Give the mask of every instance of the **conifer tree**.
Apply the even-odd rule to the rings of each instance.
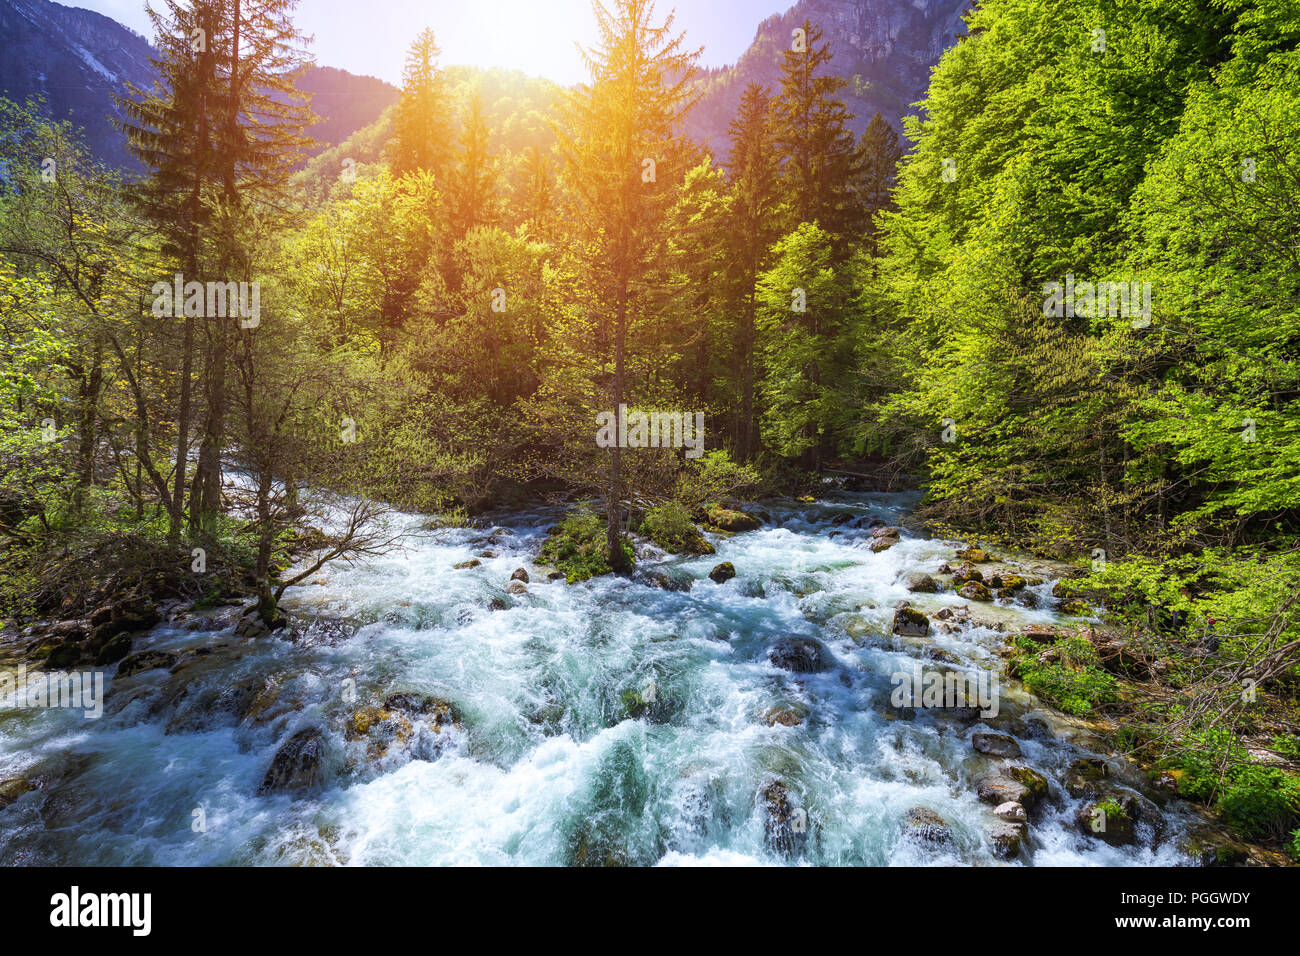
[[[574,91],[566,104],[566,125],[559,138],[576,198],[574,225],[580,233],[585,270],[602,313],[598,319],[608,347],[608,360],[612,367],[607,393],[613,411],[617,412],[625,397],[626,348],[628,328],[643,303],[638,281],[649,269],[649,252],[660,238],[657,228],[672,193],[666,188],[669,170],[658,169],[678,151],[678,122],[692,103],[687,94],[699,53],[683,47],[683,35],[673,33],[673,15],[657,24],[651,0],[615,0],[611,8],[595,3],[599,41],[594,49],[583,53],[592,81]],[[620,523],[622,507],[621,448],[609,448],[609,470],[605,490],[608,555],[615,570],[626,570]]]

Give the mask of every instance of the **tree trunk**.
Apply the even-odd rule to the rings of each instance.
[[[611,449],[609,487],[606,495],[607,545],[610,566],[617,573],[625,573],[631,570],[622,548],[621,517],[622,484],[621,479],[621,449],[617,441]],[[624,391],[624,360],[627,305],[626,282],[622,282],[618,295],[615,319],[615,371],[613,385],[613,403],[616,416],[620,414]]]
[[[263,622],[269,626],[276,620],[277,604],[270,580],[270,561],[276,533],[271,519],[270,506],[270,493],[272,485],[272,477],[269,469],[259,472],[257,498],[257,509],[259,526],[258,549],[255,573],[258,598],[257,611]]]

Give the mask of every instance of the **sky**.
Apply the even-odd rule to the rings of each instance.
[[[588,46],[594,41],[594,21],[589,0],[300,0],[295,19],[301,32],[315,37],[311,48],[318,64],[378,77],[398,86],[406,48],[423,27],[432,27],[443,52],[442,65],[502,66],[542,76],[566,85],[587,79],[575,42]],[[749,46],[761,21],[792,6],[795,0],[658,0],[655,13],[661,18],[676,8],[675,28],[685,32],[688,47],[705,47],[700,66],[732,65]],[[149,38],[151,27],[144,12],[145,0],[61,0],[65,5],[88,8],[111,17]]]

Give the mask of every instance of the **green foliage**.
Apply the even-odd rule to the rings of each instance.
[[[1247,765],[1238,768],[1229,778],[1218,799],[1217,806],[1227,822],[1246,835],[1256,837],[1269,836],[1278,838],[1294,829],[1300,818],[1300,776],[1276,768]]]
[[[690,512],[678,502],[674,501],[647,510],[639,531],[660,548],[671,553],[701,553],[708,547],[699,530],[691,519]]]
[[[1096,648],[1084,637],[1068,637],[1045,646],[1020,636],[1013,643],[1018,652],[1012,663],[1014,672],[1031,692],[1056,705],[1065,712],[1079,716],[1087,715],[1099,705],[1117,700],[1117,680],[1100,668]]]
[[[601,517],[586,509],[572,512],[561,521],[544,543],[539,558],[565,573],[567,583],[572,584],[612,572],[606,541],[606,529]],[[621,541],[627,566],[634,565],[634,552],[629,542]]]

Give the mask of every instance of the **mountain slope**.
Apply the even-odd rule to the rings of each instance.
[[[823,30],[823,42],[830,42],[833,55],[833,71],[851,82],[843,95],[855,116],[854,129],[860,134],[877,110],[897,125],[901,116],[913,111],[910,105],[921,99],[928,85],[930,72],[941,56],[966,31],[962,16],[973,4],[973,0],[800,0],[786,13],[770,17],[758,26],[753,44],[733,67],[707,71],[701,82],[703,95],[686,120],[686,131],[693,138],[709,145],[722,160],[728,152],[727,125],[735,115],[743,89],[752,81],[778,92],[782,53],[791,47],[792,32],[807,18]]]
[[[110,166],[130,171],[138,169],[113,121],[121,116],[112,96],[125,90],[127,82],[148,90],[156,76],[150,60],[157,53],[145,38],[101,14],[44,0],[0,0],[0,95],[21,102],[34,95],[44,98],[48,115],[84,128],[84,139],[92,155]],[[312,108],[323,119],[307,132],[319,141],[316,152],[346,138],[350,133],[373,122],[397,97],[396,89],[380,80],[326,67],[310,67],[299,81],[299,89],[313,95]]]

